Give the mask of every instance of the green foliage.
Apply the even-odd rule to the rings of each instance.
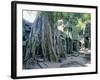
[[[43,12],[43,14],[46,13],[48,14],[49,21],[50,21],[52,27],[57,21],[57,20],[62,19],[63,19],[64,23],[64,24],[69,23],[71,23],[74,27],[75,25],[79,33],[80,31],[80,30],[85,28],[86,23],[90,21],[91,20],[91,16],[90,13],[79,13],[65,12]]]
[[[73,27],[76,27],[74,28],[75,30],[77,30],[76,32],[78,32],[79,33],[81,30],[84,30],[86,26],[87,23],[90,22],[91,19],[91,14],[90,13],[73,13],[73,12],[41,12],[42,15],[47,14],[48,15],[48,19],[49,19],[50,25],[52,27],[53,30],[55,26],[54,26],[57,23],[58,20],[62,19],[64,21],[64,26],[66,23],[70,23]],[[76,29],[75,28],[76,28]]]

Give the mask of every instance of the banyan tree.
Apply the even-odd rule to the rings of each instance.
[[[24,60],[26,60],[30,58],[31,56],[33,60],[38,59],[38,57],[42,58],[46,61],[58,61],[60,57],[61,56],[65,56],[62,54],[65,54],[63,46],[63,42],[61,38],[60,38],[62,34],[61,32],[57,30],[57,25],[53,24],[55,25],[50,24],[50,16],[51,14],[47,12],[43,13],[39,13],[38,16],[34,22],[29,36],[26,47],[26,54]],[[55,28],[52,28],[53,27]]]

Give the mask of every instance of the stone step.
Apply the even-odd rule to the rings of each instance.
[[[37,64],[41,67],[39,68],[47,68],[48,66],[48,65],[42,62],[40,62]]]

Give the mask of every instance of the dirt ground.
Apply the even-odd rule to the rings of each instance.
[[[23,69],[36,69],[49,68],[58,68],[71,67],[88,67],[91,63],[91,52],[89,51],[81,51],[77,52],[79,53],[75,52],[72,54],[67,54],[66,59],[64,59],[62,58],[60,62],[47,62],[41,61],[37,63],[33,64],[32,63],[24,65]]]

